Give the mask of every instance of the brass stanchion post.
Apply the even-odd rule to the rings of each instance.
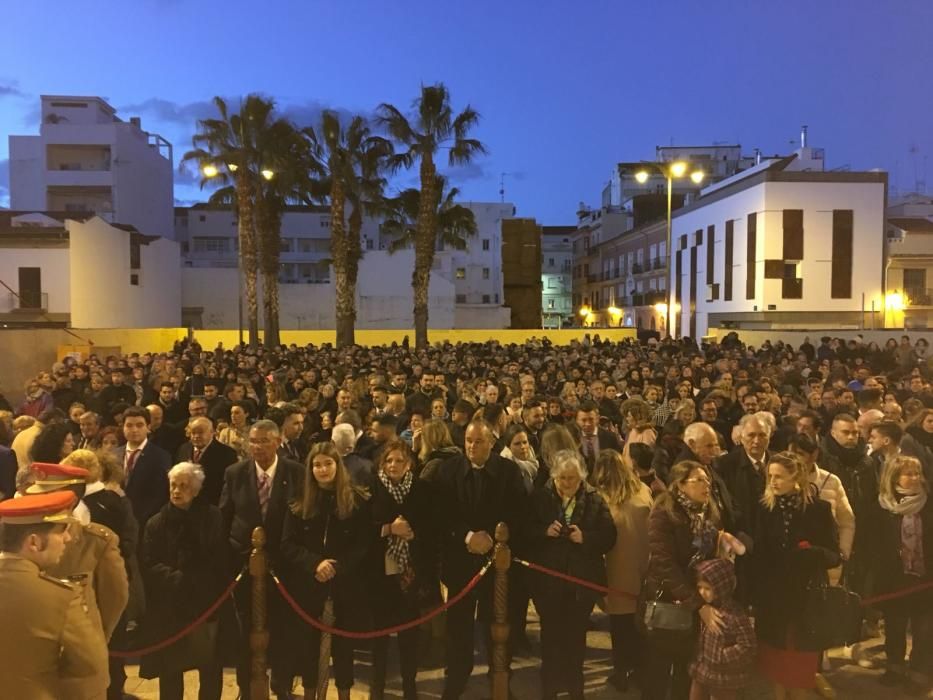
[[[508,570],[511,564],[511,552],[508,544],[509,536],[508,526],[504,523],[498,523],[495,532],[496,543],[493,558],[495,572],[493,621],[491,627],[491,636],[493,644],[492,657],[492,700],[508,700],[509,692],[508,646],[509,638],[508,609]]]
[[[269,680],[267,676],[267,651],[269,640],[269,634],[267,628],[267,593],[268,571],[265,548],[266,536],[263,527],[257,527],[253,530],[251,539],[252,549],[249,560],[249,571],[251,578],[251,618],[250,641],[251,661],[250,700],[268,700],[270,695]]]

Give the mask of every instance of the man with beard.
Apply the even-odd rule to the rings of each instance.
[[[856,517],[856,529],[851,558],[847,569],[850,586],[858,592],[865,592],[868,586],[867,575],[868,566],[865,558],[871,550],[872,538],[877,529],[879,511],[878,496],[878,477],[873,463],[867,452],[867,447],[861,440],[856,420],[850,414],[840,413],[834,417],[829,435],[825,436],[820,445],[819,466],[839,477]]]

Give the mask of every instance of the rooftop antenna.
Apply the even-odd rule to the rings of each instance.
[[[500,172],[500,187],[499,191],[501,203],[505,203],[505,177],[512,175],[507,172]]]

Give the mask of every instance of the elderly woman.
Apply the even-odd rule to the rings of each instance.
[[[699,462],[683,461],[671,467],[668,490],[658,496],[650,513],[648,525],[648,543],[651,554],[645,579],[644,597],[682,605],[697,612],[708,626],[717,623],[719,614],[712,606],[704,605],[697,592],[694,568],[698,563],[716,556],[719,538],[720,514],[713,498],[709,473]],[[691,690],[687,667],[693,653],[694,639],[692,635],[672,636],[668,639],[649,637],[643,690],[646,700],[665,700],[670,692],[671,700],[685,700]]]
[[[604,556],[616,542],[616,530],[607,503],[586,481],[587,474],[582,457],[577,450],[562,450],[551,456],[550,479],[533,493],[529,549],[531,558],[542,565],[602,586],[607,582]],[[543,698],[555,698],[562,690],[577,700],[584,698],[583,665],[589,616],[600,594],[549,576],[537,575],[532,582],[533,597],[540,618]]]
[[[920,461],[913,457],[898,456],[886,463],[879,489],[879,500],[883,513],[872,559],[875,571],[876,593],[881,594],[907,588],[933,580],[933,505]],[[909,669],[915,673],[928,673],[933,653],[933,596],[928,590],[878,604],[885,618],[885,648],[888,667],[880,681],[887,686],[903,686],[906,691],[923,690],[910,676],[904,662],[908,623],[913,637]]]
[[[223,592],[228,567],[225,554],[228,550],[220,509],[196,497],[204,484],[205,475],[200,465],[182,461],[169,471],[169,502],[147,522],[140,558],[147,594],[147,612],[143,625],[144,635],[149,642],[161,641],[182,629],[203,613]],[[199,699],[219,700],[222,690],[222,669],[217,646],[217,620],[215,616],[169,647],[143,657],[140,666],[140,677],[159,678],[160,697],[181,700],[184,696],[184,670],[198,669],[199,675]]]
[[[827,581],[827,570],[840,564],[838,531],[829,504],[816,496],[816,489],[811,485],[808,466],[794,453],[782,452],[771,457],[767,469],[767,484],[755,517],[752,586],[752,599],[756,607],[756,631],[759,641],[759,662],[762,673],[776,685],[778,697],[806,698],[814,686],[822,649],[816,648],[804,635],[804,603],[807,587],[813,583]]]
[[[373,519],[378,529],[379,542],[375,550],[378,570],[373,574],[373,596],[375,624],[377,628],[386,628],[415,619],[420,615],[420,601],[439,598],[431,516],[430,483],[415,478],[412,469],[415,460],[408,445],[400,440],[392,440],[381,450],[372,502]],[[418,700],[415,681],[418,665],[418,627],[398,633],[398,642],[404,700]],[[373,641],[373,665],[370,695],[374,700],[383,698],[389,637],[380,637]]]
[[[616,543],[606,555],[608,587],[631,594],[631,598],[612,595],[605,598],[602,608],[610,615],[610,629],[612,644],[614,670],[608,682],[624,693],[630,678],[641,670],[641,644],[635,626],[635,599],[639,593],[648,563],[648,520],[653,500],[650,490],[616,450],[602,450],[597,460],[592,477],[594,487],[607,503],[616,529]]]
[[[303,491],[291,501],[283,528],[281,554],[284,577],[298,603],[312,616],[320,618],[328,598],[333,600],[335,626],[344,629],[360,627],[366,599],[362,571],[373,541],[371,505],[368,492],[354,485],[338,451],[332,443],[316,443],[308,455]],[[353,642],[345,637],[333,637],[331,643],[335,682],[340,700],[349,700],[353,680]],[[301,674],[306,692],[317,687],[320,634],[315,628],[306,627],[299,642],[302,662]]]

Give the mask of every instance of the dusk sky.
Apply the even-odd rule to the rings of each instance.
[[[139,115],[145,129],[162,134],[174,144],[176,164],[189,145],[198,118],[213,114],[210,98],[217,94],[234,100],[252,91],[268,95],[299,122],[312,121],[323,107],[370,114],[381,101],[408,108],[422,83],[446,82],[457,111],[469,103],[483,115],[476,134],[491,152],[474,166],[451,173],[466,199],[498,202],[500,174],[505,172],[506,197],[520,214],[550,225],[574,223],[578,202],[596,205],[614,162],[654,158],[655,145],[741,143],[744,152],[787,153],[796,147],[801,123],[809,125],[810,145],[826,148],[827,168],[888,169],[892,191],[908,192],[929,176],[933,151],[933,3],[928,0],[820,0],[669,2],[517,0],[442,2],[336,0],[331,2],[140,0],[122,3],[79,0],[7,3],[0,53],[0,205],[8,204],[8,135],[38,133],[39,94],[101,95],[110,101],[123,119]],[[176,199],[187,202],[204,197],[187,177],[176,177]],[[413,173],[396,180],[394,186],[409,186]]]

